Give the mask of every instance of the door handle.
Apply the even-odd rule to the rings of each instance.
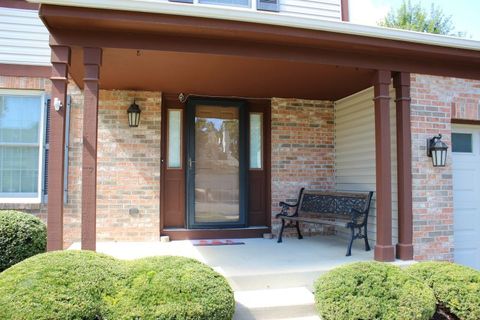
[[[192,158],[189,158],[188,163],[190,170],[193,166],[193,164],[197,161],[190,159]]]

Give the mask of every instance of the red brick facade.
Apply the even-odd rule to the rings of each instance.
[[[430,259],[453,260],[454,244],[453,226],[454,222],[452,170],[451,143],[451,119],[457,119],[480,120],[480,81],[420,75],[413,75],[411,84],[412,106],[411,110],[412,118],[412,157],[414,232],[415,260],[421,260]],[[448,154],[447,166],[443,168],[433,168],[430,158],[426,157],[426,140],[439,133],[443,135],[443,139],[450,147]]]
[[[335,163],[334,146],[334,109],[333,102],[292,99],[280,99],[274,98],[272,102],[272,134],[271,139],[272,143],[271,150],[272,167],[271,171],[272,179],[272,215],[279,212],[278,202],[287,200],[295,201],[301,187],[314,189],[331,190],[335,189],[335,172],[334,167]],[[308,232],[317,232],[322,231],[321,227],[308,224],[301,227]],[[275,233],[278,227],[278,222],[273,219],[272,224]]]

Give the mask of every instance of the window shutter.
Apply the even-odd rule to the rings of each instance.
[[[45,105],[46,109],[45,116],[45,127],[44,160],[43,183],[43,189],[42,193],[43,197],[43,202],[46,203],[48,202],[48,165],[49,145],[50,123],[50,106],[51,100],[48,95],[45,100]],[[65,137],[65,152],[64,175],[64,203],[66,204],[68,200],[68,172],[69,156],[68,152],[69,148],[69,138],[70,120],[71,98],[70,96],[67,96],[66,112]]]
[[[44,118],[45,123],[44,144],[43,143],[44,153],[43,176],[43,183],[42,194],[43,202],[46,203],[48,202],[48,163],[49,149],[50,127],[50,105],[51,101],[50,96],[46,96],[45,99],[45,120]]]
[[[193,0],[169,0],[169,2],[173,2],[184,3],[188,3],[193,4]]]
[[[257,9],[259,10],[268,11],[279,12],[279,0],[257,0]]]

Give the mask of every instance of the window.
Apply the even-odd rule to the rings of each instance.
[[[263,146],[263,113],[250,113],[250,169],[262,169],[263,156],[262,152]]]
[[[0,199],[4,202],[13,202],[36,203],[41,201],[43,154],[43,140],[44,98],[42,93],[37,91],[6,90],[0,92]]]
[[[176,109],[169,109],[168,112],[168,155],[167,168],[181,169],[182,165],[181,159],[182,157],[181,147],[182,145],[182,110]]]
[[[472,143],[472,134],[468,133],[452,133],[452,151],[454,152],[467,153],[472,153],[473,146]]]
[[[224,5],[242,7],[250,7],[250,1],[248,0],[199,0],[199,3],[204,4]]]

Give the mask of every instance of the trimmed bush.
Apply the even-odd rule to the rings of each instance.
[[[431,289],[420,281],[409,276],[398,267],[389,264],[374,262],[360,262],[337,268],[320,277],[315,284],[315,300],[317,309],[323,320],[349,320],[364,319],[413,320],[420,319],[430,320],[434,313],[436,305],[435,298]]]
[[[107,298],[105,318],[118,320],[137,319],[172,319],[221,320],[232,319],[235,308],[235,300],[231,289],[225,278],[206,265],[195,260],[181,257],[166,256],[141,259],[129,263],[129,275],[124,287],[113,296]]]
[[[471,268],[447,262],[435,262],[421,262],[407,268],[406,272],[413,276],[423,281],[432,288],[441,308],[445,308],[460,319],[465,320],[476,320],[480,319],[480,272]]]
[[[59,251],[37,255],[15,265],[0,274],[0,319],[19,320],[68,320],[73,319],[92,320],[100,318],[100,312],[104,303],[105,296],[114,294],[125,277],[123,263],[108,256],[86,251]]]
[[[108,256],[88,251],[58,251],[36,255],[15,265],[0,274],[0,319],[19,320],[112,320],[196,319],[221,320],[232,319],[235,307],[233,292],[225,279],[208,266],[195,260],[179,257],[163,257],[149,258],[127,262],[118,260]]]
[[[0,272],[25,259],[40,253],[45,252],[46,246],[46,226],[42,221],[33,215],[16,211],[0,211]]]

